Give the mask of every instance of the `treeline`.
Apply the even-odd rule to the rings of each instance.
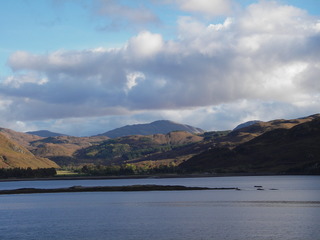
[[[31,169],[30,167],[28,168],[1,168],[0,171],[0,178],[40,178],[51,177],[55,176],[57,172],[56,172],[55,168],[45,168]]]
[[[180,170],[178,168],[175,164],[166,165],[154,166],[147,166],[149,165],[141,166],[137,166],[133,164],[125,164],[123,165],[114,165],[110,166],[94,165],[85,165],[80,169],[78,171],[79,173],[88,175],[93,176],[103,176],[126,175],[143,175],[158,174],[179,173]]]

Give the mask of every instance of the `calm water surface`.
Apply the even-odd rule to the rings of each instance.
[[[320,240],[320,176],[260,176],[253,177],[186,178],[176,179],[132,179],[110,180],[44,181],[18,182],[0,182],[0,189],[12,189],[25,187],[52,188],[78,185],[87,186],[131,185],[136,184],[155,184],[218,187],[239,187],[243,191],[225,190],[206,191],[138,192],[64,193],[42,194],[7,195],[0,196],[0,239],[28,240],[79,239],[97,240],[108,239],[193,239],[267,239],[290,239]],[[255,190],[258,185],[263,187],[263,191]]]

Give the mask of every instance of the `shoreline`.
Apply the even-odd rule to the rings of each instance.
[[[265,173],[219,173],[217,174],[203,173],[193,174],[170,174],[148,175],[129,175],[97,176],[58,176],[46,178],[14,178],[0,179],[0,182],[5,182],[28,181],[47,181],[70,180],[106,180],[111,179],[109,180],[116,179],[151,179],[174,178],[194,178],[217,177],[228,177],[251,176],[275,176],[298,175],[305,175],[303,174],[287,174]]]

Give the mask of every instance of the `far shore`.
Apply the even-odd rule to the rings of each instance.
[[[124,175],[102,176],[62,176],[64,175],[46,178],[14,178],[0,179],[0,182],[21,181],[45,181],[68,180],[93,180],[124,179],[148,179],[152,178],[156,179],[167,178],[192,178],[215,177],[226,177],[249,176],[267,176],[292,175],[296,174],[287,174],[265,173],[214,173],[216,174],[208,173],[195,173],[193,174],[170,174],[148,175]],[[302,173],[298,175],[303,175]]]

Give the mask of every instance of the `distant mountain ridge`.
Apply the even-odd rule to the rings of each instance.
[[[38,131],[29,131],[25,133],[29,134],[34,135],[42,137],[54,137],[63,136],[67,136],[69,135],[58,133],[53,132],[46,130],[40,130]]]
[[[97,135],[98,136],[106,136],[112,138],[114,138],[135,135],[145,135],[162,134],[166,134],[173,131],[183,131],[188,132],[194,134],[204,133],[205,131],[199,128],[198,128],[188,125],[176,123],[168,120],[159,120],[151,123],[143,124],[128,125],[123,127],[117,128],[113,130]]]

